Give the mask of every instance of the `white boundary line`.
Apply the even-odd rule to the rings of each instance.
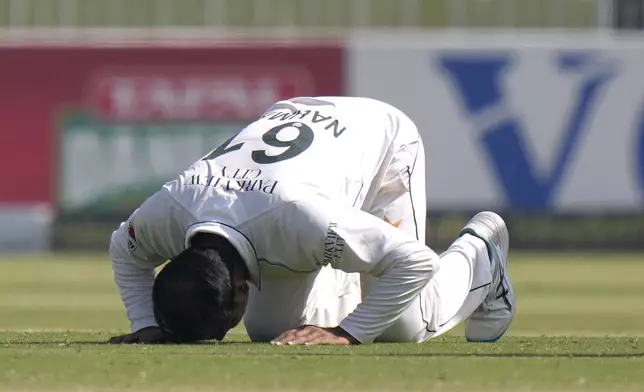
[[[308,45],[337,44],[343,41],[346,34],[339,34],[337,30],[327,29],[304,31],[289,29],[228,29],[150,28],[146,29],[136,28],[123,29],[119,28],[90,28],[86,29],[66,28],[0,28],[0,46],[101,46],[123,46],[146,47],[154,46],[209,47],[257,44],[283,45],[304,44]]]
[[[394,47],[402,49],[419,48],[443,48],[485,45],[486,49],[514,46],[544,48],[555,47],[629,48],[634,49],[644,49],[644,32],[622,32],[618,35],[610,29],[552,29],[542,30],[520,29],[443,29],[435,30],[404,28],[394,30],[380,29],[333,29],[323,28],[302,30],[289,28],[253,29],[189,28],[89,28],[85,29],[69,28],[0,28],[0,47],[180,47],[227,47],[261,45],[279,46],[308,45],[315,46],[334,45],[366,47]]]

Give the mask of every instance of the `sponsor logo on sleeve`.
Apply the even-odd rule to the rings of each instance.
[[[138,247],[138,243],[136,237],[135,229],[133,225],[133,221],[131,219],[128,223],[128,233],[127,242],[128,248],[130,252],[135,252]]]
[[[336,260],[340,259],[342,256],[345,244],[345,242],[341,236],[336,232],[337,223],[331,222],[328,227],[324,245],[323,259],[322,260],[321,266],[326,266]]]

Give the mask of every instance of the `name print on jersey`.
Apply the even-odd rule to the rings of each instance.
[[[333,130],[333,135],[337,138],[343,134],[347,129],[341,125],[338,119],[331,116],[325,116],[317,110],[304,110],[302,111],[298,110],[292,111],[285,112],[269,112],[261,117],[265,119],[279,121],[289,121],[293,120],[300,121],[308,120],[313,124],[318,124],[327,123],[324,127],[325,130]]]
[[[278,183],[276,180],[257,179],[263,173],[261,169],[232,168],[224,166],[219,174],[211,175],[207,175],[195,174],[185,178],[185,185],[192,185],[208,187],[219,187],[228,191],[233,190],[245,192],[262,192],[268,194],[273,194]]]
[[[328,227],[324,245],[324,251],[323,255],[322,266],[326,266],[334,260],[332,259],[338,259],[342,257],[343,250],[345,245],[345,243],[341,236],[337,234],[335,230],[337,223],[331,222]]]
[[[341,125],[339,120],[331,115],[325,116],[318,110],[299,110],[293,103],[319,107],[328,106],[336,106],[331,102],[312,98],[300,97],[287,102],[279,102],[272,106],[260,119],[282,123],[270,128],[261,137],[262,141],[269,147],[283,149],[280,153],[275,155],[267,149],[256,149],[249,152],[251,160],[259,164],[272,164],[282,162],[297,157],[311,147],[315,138],[314,127],[317,131],[321,126],[324,131],[332,131],[335,138],[339,137],[348,129]],[[234,143],[238,135],[235,135],[219,146],[202,160],[213,160],[227,154],[241,150],[244,146],[245,142]],[[290,140],[282,140],[278,135],[284,130],[297,132],[297,136]]]

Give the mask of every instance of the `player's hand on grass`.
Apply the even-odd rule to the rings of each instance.
[[[278,345],[341,345],[360,344],[357,340],[339,327],[331,328],[324,328],[311,325],[305,325],[285,332],[275,339],[271,341],[271,344]]]
[[[108,344],[160,344],[172,342],[172,339],[158,327],[153,326],[141,329],[133,333],[113,337],[108,340]]]

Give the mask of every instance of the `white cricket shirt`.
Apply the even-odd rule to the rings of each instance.
[[[278,279],[297,279],[328,265],[347,272],[358,272],[378,276],[379,280],[371,294],[339,325],[361,342],[370,342],[394,323],[435,272],[436,254],[424,245],[381,220],[360,210],[370,190],[373,178],[391,154],[390,146],[398,130],[399,110],[381,102],[365,98],[319,97],[293,99],[276,103],[265,115],[171,181],[149,199],[113,234],[110,252],[118,285],[134,331],[155,324],[151,299],[154,268],[174,257],[189,245],[191,237],[197,232],[209,232],[227,237],[243,257],[256,289],[250,295],[262,296],[262,282]]]

